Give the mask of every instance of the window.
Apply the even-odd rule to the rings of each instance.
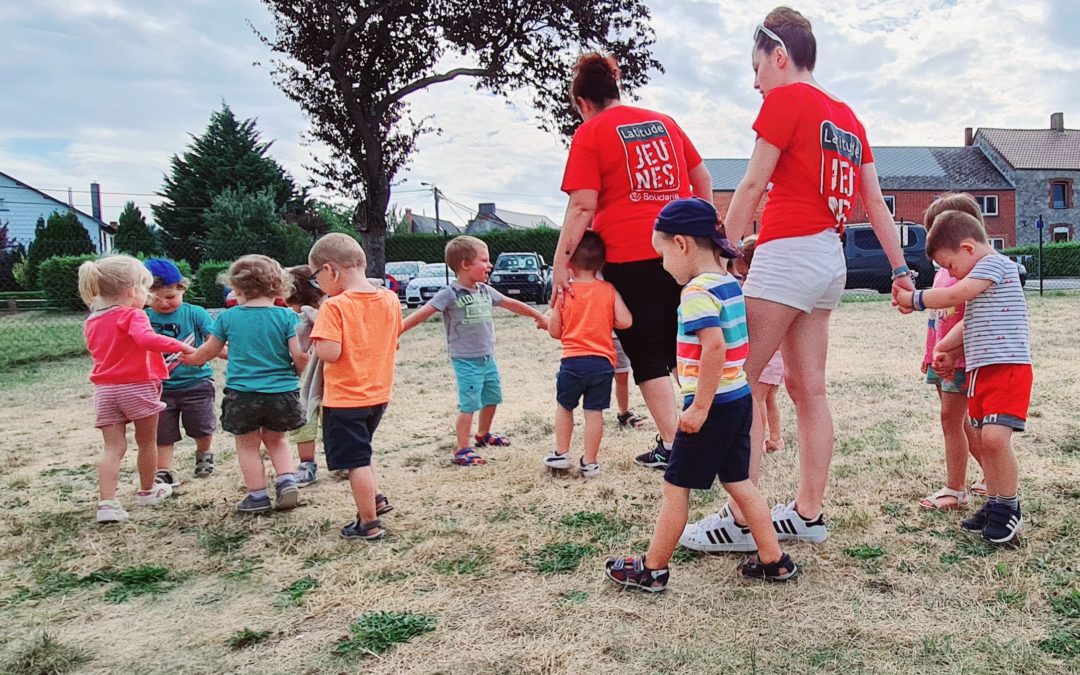
[[[891,215],[895,217],[896,213],[895,206],[895,197],[892,195],[884,195],[883,198],[888,209]]]
[[[881,250],[881,246],[874,231],[869,228],[849,229],[854,242],[855,247],[864,250]]]
[[[979,204],[982,212],[984,216],[995,216],[999,215],[998,202],[998,197],[994,195],[974,197]]]
[[[1072,208],[1072,181],[1051,181],[1051,208],[1056,209],[1067,209]]]
[[[1053,227],[1051,235],[1051,242],[1056,243],[1061,243],[1070,241],[1071,235],[1071,227],[1067,225],[1057,225]]]
[[[1005,248],[1005,242],[1004,238],[998,238],[991,237],[989,240],[991,246],[996,250],[1000,251]]]

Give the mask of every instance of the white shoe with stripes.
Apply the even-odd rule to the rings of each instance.
[[[800,516],[796,510],[794,501],[787,504],[778,504],[772,510],[772,521],[779,541],[798,541],[818,544],[823,543],[829,538],[822,514],[815,521],[807,522]]]
[[[744,528],[737,526],[726,504],[721,511],[710,515],[695,523],[687,524],[679,541],[680,545],[691,550],[713,553],[720,552],[752,552],[757,550],[757,545],[748,528]]]

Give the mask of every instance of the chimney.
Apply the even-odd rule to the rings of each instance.
[[[1063,112],[1056,112],[1051,115],[1050,130],[1063,133],[1065,129],[1064,126],[1064,119]]]
[[[478,217],[487,216],[495,216],[495,203],[479,203],[478,208]]]
[[[974,131],[972,127],[966,127],[965,130],[965,139],[964,146],[972,146],[974,139]]]
[[[91,205],[93,218],[98,221],[102,221],[102,210],[100,192],[100,185],[96,182],[92,182],[90,185]]]

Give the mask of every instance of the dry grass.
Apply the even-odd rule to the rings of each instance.
[[[805,574],[787,587],[739,581],[733,556],[677,555],[670,591],[659,598],[619,592],[602,581],[601,562],[608,555],[644,550],[658,501],[660,475],[634,466],[631,458],[651,444],[651,432],[609,430],[601,456],[604,476],[593,482],[546,474],[538,460],[550,447],[557,345],[516,317],[499,317],[499,354],[508,400],[497,417],[498,428],[514,435],[513,448],[492,450],[488,466],[468,469],[449,466],[455,398],[440,325],[432,321],[408,336],[402,347],[396,397],[375,440],[384,490],[398,507],[387,519],[390,537],[376,546],[342,542],[336,530],[353,515],[345,484],[326,477],[304,492],[306,505],[289,514],[242,520],[231,509],[243,492],[228,436],[215,439],[220,467],[211,480],[187,482],[163,509],[133,511],[128,525],[100,529],[92,521],[100,438],[92,428],[86,362],[76,359],[0,374],[0,424],[5,431],[0,482],[0,664],[29,654],[25,636],[43,633],[78,657],[67,666],[81,672],[443,672],[691,672],[1076,673],[1080,643],[1080,542],[1080,344],[1073,331],[1080,298],[1031,299],[1037,365],[1030,432],[1017,438],[1029,534],[1018,549],[993,551],[958,534],[955,515],[918,513],[916,499],[941,485],[944,474],[934,395],[917,377],[923,332],[921,320],[896,316],[881,302],[843,304],[834,321],[830,383],[839,439],[827,513],[834,529],[827,545],[791,547]],[[797,473],[794,451],[767,458],[763,488],[773,502],[791,498]],[[721,498],[716,490],[694,496],[692,516],[706,514]],[[128,456],[120,498],[132,502],[134,459]],[[178,450],[180,471],[191,476],[193,448],[185,442]]]

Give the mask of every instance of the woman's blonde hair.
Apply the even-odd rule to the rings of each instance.
[[[277,261],[265,255],[253,254],[243,256],[232,263],[229,269],[218,276],[218,283],[232,289],[246,300],[262,297],[277,298],[285,298],[291,294],[293,286],[291,275],[287,274]]]
[[[90,308],[122,299],[134,289],[145,297],[153,281],[152,275],[138,259],[125,255],[110,255],[97,260],[84,262],[78,269],[78,286],[80,295],[86,305]]]

